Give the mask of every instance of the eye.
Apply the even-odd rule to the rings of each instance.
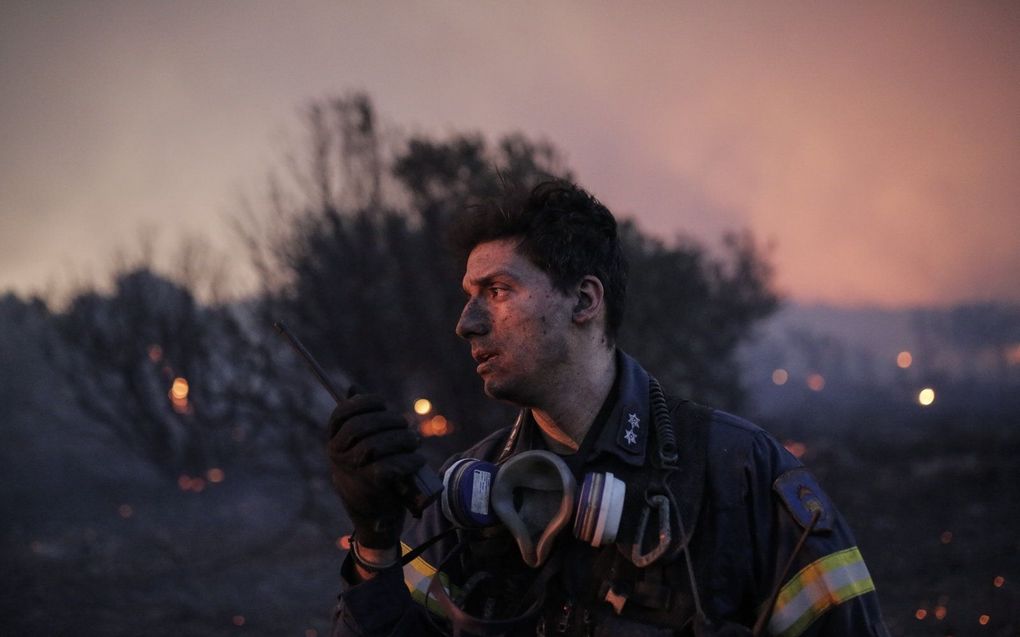
[[[502,285],[492,285],[487,289],[489,297],[493,299],[498,299],[503,297],[509,292],[509,288]]]

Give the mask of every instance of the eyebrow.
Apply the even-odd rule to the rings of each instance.
[[[495,279],[501,277],[506,277],[516,282],[520,279],[507,269],[500,269],[468,281],[466,279],[462,281],[462,288],[466,291],[471,286],[483,287],[491,282]]]

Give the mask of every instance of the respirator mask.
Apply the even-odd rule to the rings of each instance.
[[[556,538],[567,525],[572,523],[574,537],[595,547],[614,543],[619,529],[626,491],[626,484],[609,472],[591,472],[586,475],[579,490],[572,473],[564,461],[550,451],[532,450],[515,455],[501,465],[470,458],[460,459],[448,468],[443,477],[444,488],[441,500],[443,515],[456,527],[467,529],[483,529],[502,524],[515,539],[524,562],[532,568],[539,568],[549,556]]]

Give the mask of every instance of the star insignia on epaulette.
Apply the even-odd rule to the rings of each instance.
[[[636,413],[630,413],[628,416],[628,421],[631,426],[636,429],[640,427],[640,419]]]
[[[624,432],[624,437],[627,443],[634,446],[637,442],[637,434],[633,429],[629,429]]]

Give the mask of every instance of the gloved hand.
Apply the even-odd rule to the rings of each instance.
[[[424,457],[418,453],[419,436],[409,429],[407,421],[399,414],[387,409],[381,397],[374,395],[357,395],[335,408],[329,420],[330,439],[327,447],[331,465],[332,484],[342,500],[354,526],[354,536],[362,546],[380,549],[391,548],[398,543],[406,511],[399,495],[412,475],[426,463]]]

